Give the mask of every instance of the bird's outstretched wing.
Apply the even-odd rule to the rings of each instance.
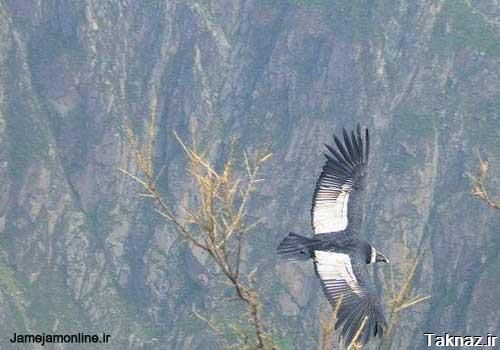
[[[366,263],[359,257],[352,257],[346,254],[323,251],[315,251],[315,268],[320,280],[325,294],[334,308],[338,307],[335,329],[341,327],[341,339],[348,348],[354,340],[364,345],[369,341],[370,337],[378,336],[382,337],[386,323],[381,306],[378,300],[366,267]]]
[[[326,145],[331,154],[325,154],[327,161],[316,184],[311,211],[312,225],[315,234],[344,231],[349,224],[352,232],[358,232],[361,226],[362,216],[362,194],[365,188],[366,171],[369,153],[369,136],[368,129],[365,130],[364,141],[361,133],[361,129],[358,123],[356,133],[352,131],[350,137],[344,128],[343,133],[344,144],[334,135],[336,148]]]

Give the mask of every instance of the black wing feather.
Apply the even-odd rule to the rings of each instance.
[[[351,134],[352,143],[353,145],[357,161],[357,163],[361,161],[362,161],[362,149],[361,151],[359,144],[358,146],[358,141],[355,135],[354,131],[352,131]]]
[[[364,159],[363,154],[364,153],[363,142],[361,134],[361,128],[359,122],[357,125],[357,132],[358,144],[361,151],[361,160],[363,163]]]
[[[352,166],[353,165],[351,161],[348,153],[342,144],[342,143],[334,134],[334,141],[343,157],[344,161],[348,163]]]
[[[344,157],[332,147],[326,144],[325,143],[326,148],[333,154],[338,161],[344,168],[348,169],[348,171],[352,171],[352,165],[345,161]]]
[[[327,154],[324,154],[328,161],[326,165],[324,166],[328,168],[323,170],[338,171],[339,173],[343,173],[346,177],[350,177],[349,176],[352,171],[352,168],[350,168],[346,165],[340,162],[339,162]]]
[[[351,158],[351,162],[354,166],[356,163],[356,159],[351,142],[349,137],[345,129],[343,129],[343,136],[345,145],[349,154],[350,160]]]
[[[365,134],[366,145],[365,148],[366,159],[365,161],[367,162],[369,158],[369,143],[370,145],[369,137],[369,133],[368,129],[366,129]]]

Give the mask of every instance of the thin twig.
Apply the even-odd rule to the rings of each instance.
[[[466,174],[469,178],[472,186],[471,190],[471,194],[475,197],[487,203],[491,207],[495,209],[500,209],[500,199],[492,199],[486,187],[486,183],[488,175],[489,164],[487,160],[483,160],[480,154],[477,150],[479,162],[479,168],[476,177],[467,172]]]

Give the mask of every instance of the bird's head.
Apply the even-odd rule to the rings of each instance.
[[[370,247],[371,249],[370,259],[368,263],[382,262],[389,263],[389,259],[384,255],[376,250],[374,247]]]

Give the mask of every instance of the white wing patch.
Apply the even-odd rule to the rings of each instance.
[[[371,264],[376,262],[376,258],[377,252],[375,248],[371,247],[371,255],[370,264]]]
[[[335,294],[336,286],[340,283],[345,282],[351,289],[355,293],[359,295],[363,295],[363,292],[357,281],[356,277],[353,271],[350,257],[346,254],[322,251],[315,251],[315,258],[317,271],[326,288],[332,290]]]
[[[312,211],[314,233],[316,234],[342,231],[347,227],[348,223],[347,213],[349,196],[350,185],[344,184],[341,189],[327,188],[320,188],[315,199],[313,213]]]

